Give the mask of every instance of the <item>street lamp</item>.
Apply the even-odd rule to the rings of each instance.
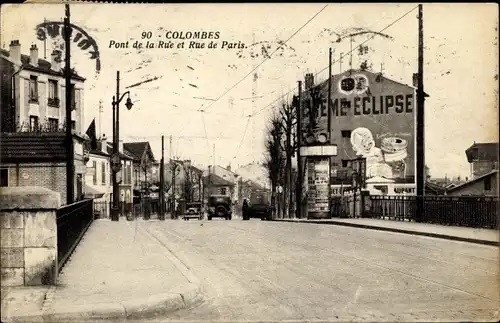
[[[117,89],[116,96],[113,96],[112,106],[113,108],[113,153],[111,157],[112,178],[113,182],[113,200],[111,214],[111,221],[119,221],[119,188],[117,178],[117,174],[121,169],[121,160],[119,150],[119,104],[127,94],[128,96],[125,104],[128,110],[131,110],[133,104],[130,98],[130,91],[125,92],[120,98],[119,88],[120,74],[117,70]]]

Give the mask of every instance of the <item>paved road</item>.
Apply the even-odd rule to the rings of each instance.
[[[142,222],[139,228],[148,232],[161,248],[169,248],[186,264],[204,284],[205,302],[193,310],[176,312],[169,319],[173,321],[310,321],[464,321],[469,320],[498,321],[500,304],[499,287],[499,252],[495,247],[417,236],[329,225],[283,223],[254,220],[249,221],[233,220]]]

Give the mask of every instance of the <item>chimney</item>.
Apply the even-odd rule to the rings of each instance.
[[[123,153],[123,141],[121,138],[119,141],[119,153]]]
[[[60,51],[54,50],[51,54],[51,69],[58,72],[61,70],[61,61],[60,63],[61,56]]]
[[[38,67],[38,49],[36,45],[37,44],[33,44],[30,49],[30,64],[33,66]]]
[[[19,40],[12,40],[10,44],[9,55],[10,57],[15,63],[20,64],[21,64],[21,50]]]
[[[229,171],[231,171],[231,166],[229,165],[225,168]]]
[[[108,153],[108,148],[107,150],[108,144],[107,138],[105,134],[103,134],[100,141],[101,141],[101,151],[105,153]]]
[[[305,84],[305,89],[309,89],[313,87],[314,85],[314,75],[312,73],[308,73],[305,75],[305,79],[304,86]]]

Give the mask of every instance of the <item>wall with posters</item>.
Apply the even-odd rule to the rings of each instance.
[[[411,183],[415,185],[416,162],[415,143],[415,88],[389,79],[381,75],[367,71],[353,70],[332,76],[332,98],[330,116],[331,143],[338,145],[338,155],[332,158],[332,184],[341,184],[335,175],[336,170],[346,167],[347,161],[361,157],[366,159],[366,179],[374,183]],[[327,98],[328,88],[328,80],[321,84],[321,91]],[[325,117],[328,112],[322,112]]]

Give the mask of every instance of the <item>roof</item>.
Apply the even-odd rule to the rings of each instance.
[[[445,188],[440,185],[426,181],[425,184],[425,190],[428,190],[433,192],[437,194],[444,194],[446,190]]]
[[[145,150],[148,150],[153,160],[154,160],[154,156],[151,150],[149,142],[133,142],[129,143],[125,143],[123,144],[124,150],[126,150],[136,159],[140,160]]]
[[[255,189],[265,190],[269,190],[270,189],[266,188],[262,185],[252,180],[248,179],[242,181],[243,185],[250,186],[248,187],[253,187]]]
[[[214,174],[210,174],[204,178],[203,181],[204,185],[224,186],[234,186],[235,184],[231,182],[226,180],[221,177]]]
[[[454,187],[447,190],[448,192],[457,190],[469,185],[480,181],[486,178],[486,177],[490,177],[498,173],[500,171],[496,170],[494,170],[490,172],[480,176],[472,180],[462,184]]]
[[[499,143],[475,143],[467,149],[465,151],[467,158],[468,162],[470,163],[474,161],[498,161],[499,157],[498,150],[499,152]]]
[[[39,133],[17,132],[15,133],[3,133],[0,137],[0,159],[2,163],[17,162],[57,161],[65,161],[66,159],[65,133]]]
[[[130,160],[134,160],[135,158],[135,156],[125,149],[125,147],[124,145],[123,152],[120,153],[120,158],[123,159]],[[113,152],[113,150],[112,143],[107,142],[107,151],[110,156]],[[102,147],[102,143],[100,142],[98,142],[98,148]]]
[[[197,173],[202,174],[203,174],[203,170],[200,169],[195,166],[194,167],[191,163],[190,169]],[[171,161],[176,163],[182,166],[184,166],[185,161],[181,160],[171,159]]]
[[[51,63],[43,59],[38,59],[38,66],[33,66],[30,61],[31,61],[30,56],[22,54],[21,57],[21,64],[24,69],[42,73],[55,76],[64,77],[63,72],[51,69]],[[10,55],[9,51],[0,48],[0,58],[3,58],[14,64]],[[85,81],[85,79],[77,74],[74,70],[72,78],[73,79],[81,81]]]

